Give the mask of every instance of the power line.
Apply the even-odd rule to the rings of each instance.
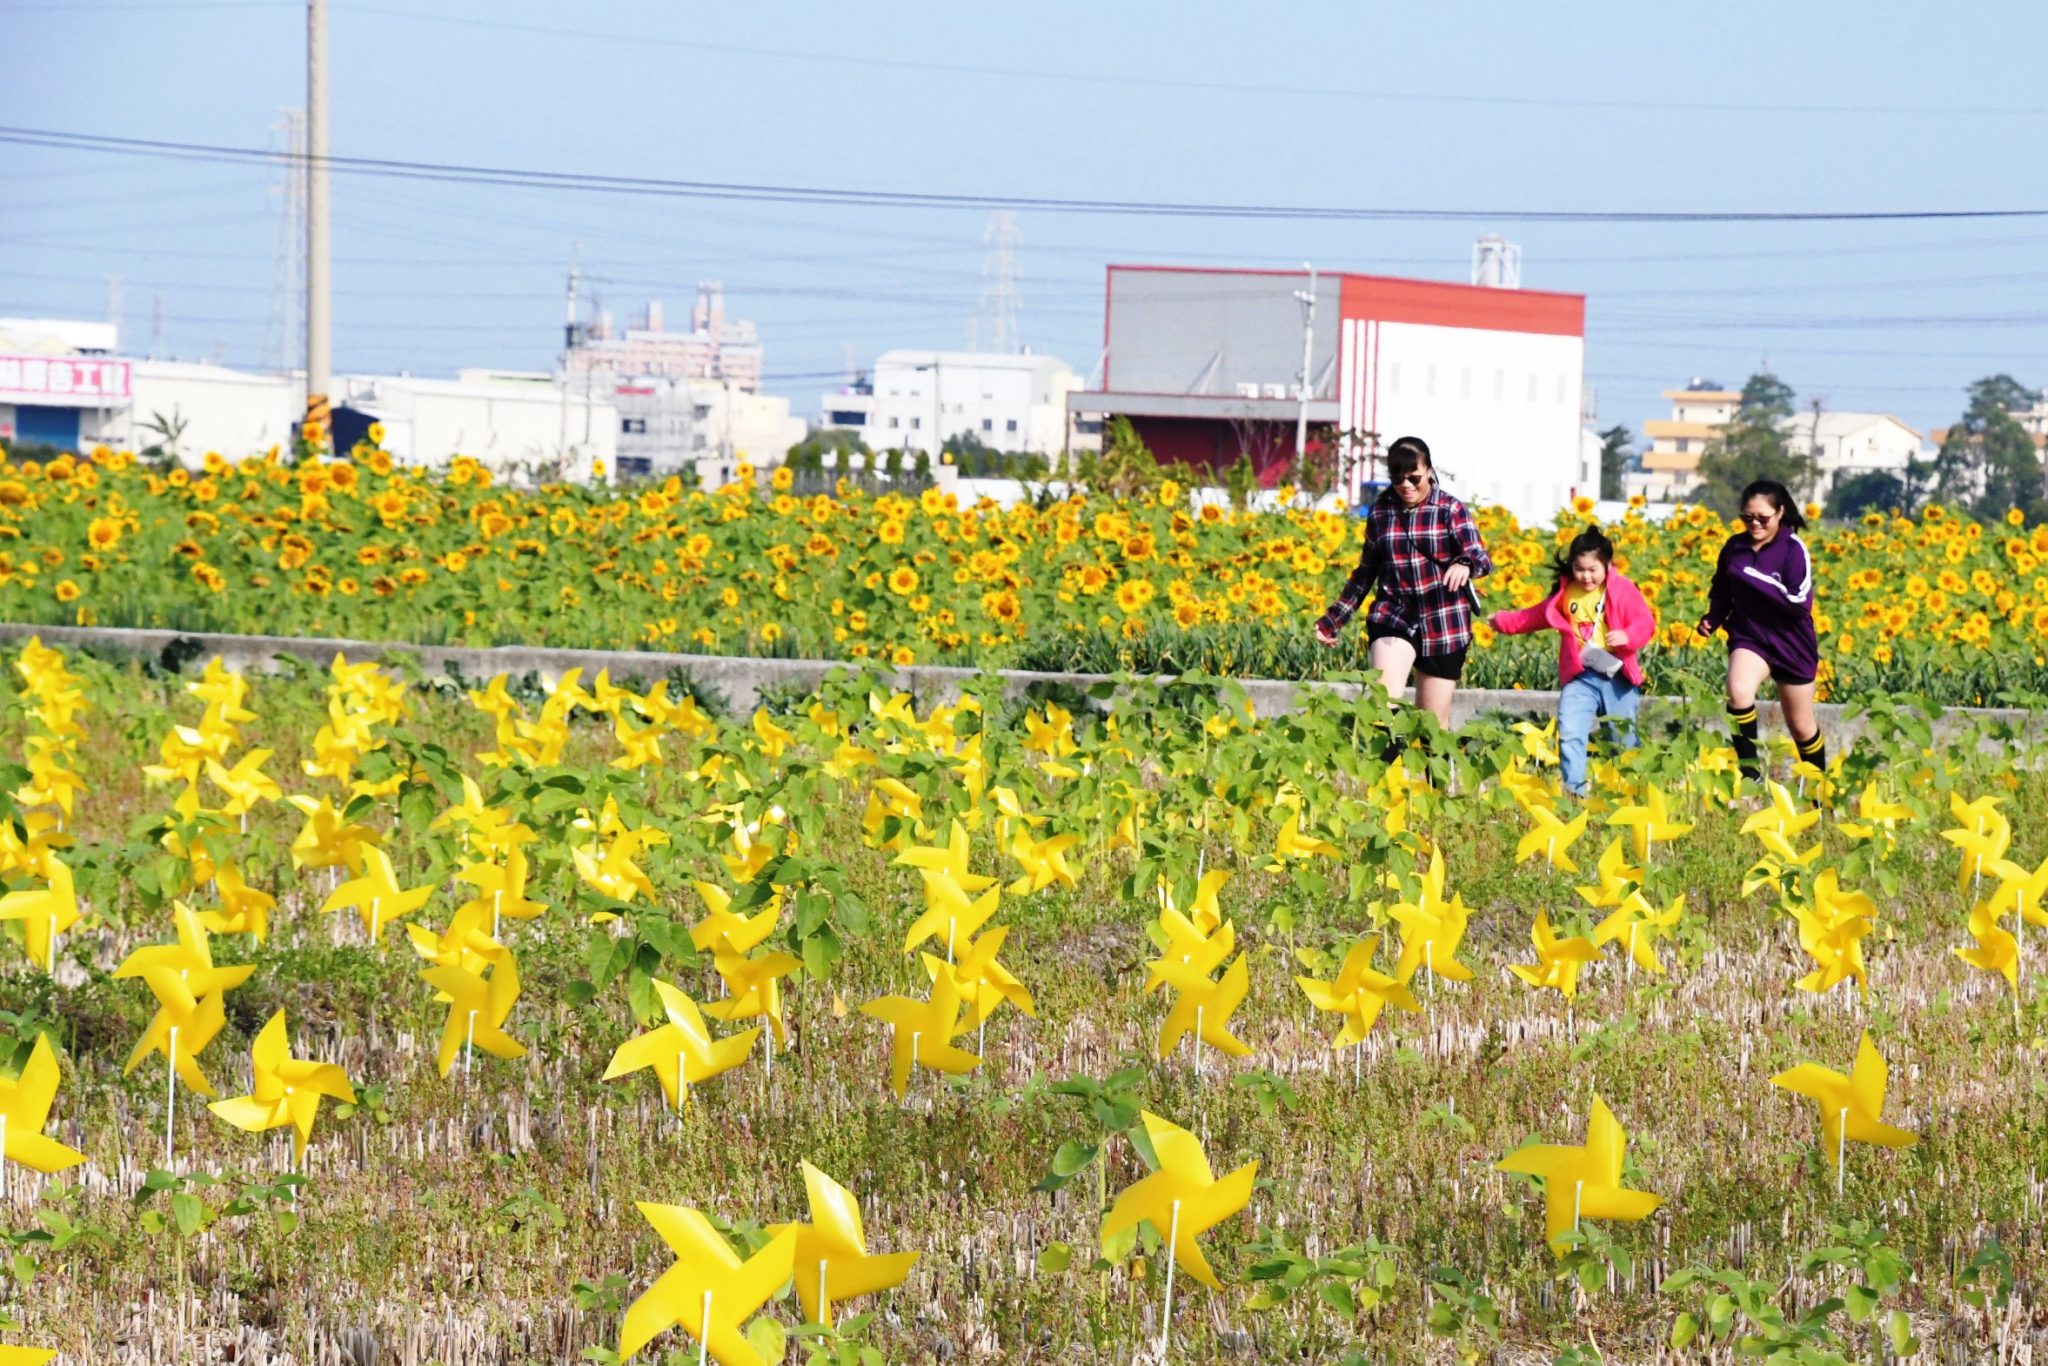
[[[344,12],[539,35],[619,43],[641,48],[670,48],[727,55],[761,57],[873,69],[930,72],[953,75],[1196,92],[1488,107],[1534,107],[1607,111],[1710,112],[1757,114],[1803,113],[1837,115],[1974,116],[2038,116],[2048,111],[2042,106],[1945,106],[1896,104],[1724,103],[1662,99],[1638,100],[1458,93],[1422,90],[1212,81],[1128,73],[1107,74],[1060,69],[932,61],[669,38],[642,32],[608,32],[435,14],[345,2],[334,5]]]
[[[555,171],[330,154],[322,160],[331,170],[401,179],[668,198],[730,200],[838,207],[971,210],[1026,209],[1048,213],[1202,219],[1353,222],[1402,221],[1604,223],[1653,224],[1942,221],[2048,218],[2048,208],[1868,210],[1603,210],[1469,209],[1397,207],[1292,206],[867,190]],[[244,163],[276,164],[286,158],[273,149],[114,136],[0,125],[0,142],[58,149]]]

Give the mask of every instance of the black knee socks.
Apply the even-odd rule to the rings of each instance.
[[[1795,740],[1795,745],[1801,762],[1807,763],[1824,772],[1827,766],[1825,741],[1823,735],[1817,730],[1814,735],[1804,740]]]
[[[1728,707],[1728,714],[1733,730],[1732,742],[1738,759],[1740,773],[1746,780],[1757,781],[1761,776],[1758,764],[1758,712],[1753,704],[1745,708]]]

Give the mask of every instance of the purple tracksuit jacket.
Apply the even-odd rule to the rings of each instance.
[[[1809,554],[1799,535],[1783,530],[1759,550],[1745,531],[1732,535],[1721,551],[1710,590],[1708,613],[1701,621],[1709,632],[1725,626],[1729,648],[1747,648],[1762,657],[1780,682],[1810,681],[1817,675],[1819,656],[1812,604],[1813,574]]]

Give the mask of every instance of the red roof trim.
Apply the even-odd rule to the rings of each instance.
[[[1374,276],[1346,275],[1342,277],[1340,313],[1346,320],[1366,320],[1579,337],[1584,336],[1585,296]]]

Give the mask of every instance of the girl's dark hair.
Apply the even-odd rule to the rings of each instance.
[[[1785,529],[1795,532],[1803,530],[1807,525],[1805,517],[1794,501],[1788,489],[1780,481],[1760,479],[1750,482],[1742,491],[1738,504],[1738,510],[1753,499],[1764,498],[1770,501],[1780,514],[1781,524]]]
[[[1409,473],[1418,468],[1434,469],[1429,447],[1422,438],[1414,436],[1404,436],[1395,440],[1388,448],[1385,460],[1390,475]]]
[[[1605,564],[1612,565],[1614,548],[1612,543],[1598,525],[1589,525],[1574,538],[1566,550],[1553,559],[1552,567],[1555,577],[1554,589],[1561,588],[1570,577],[1574,561],[1584,554],[1594,554]]]

